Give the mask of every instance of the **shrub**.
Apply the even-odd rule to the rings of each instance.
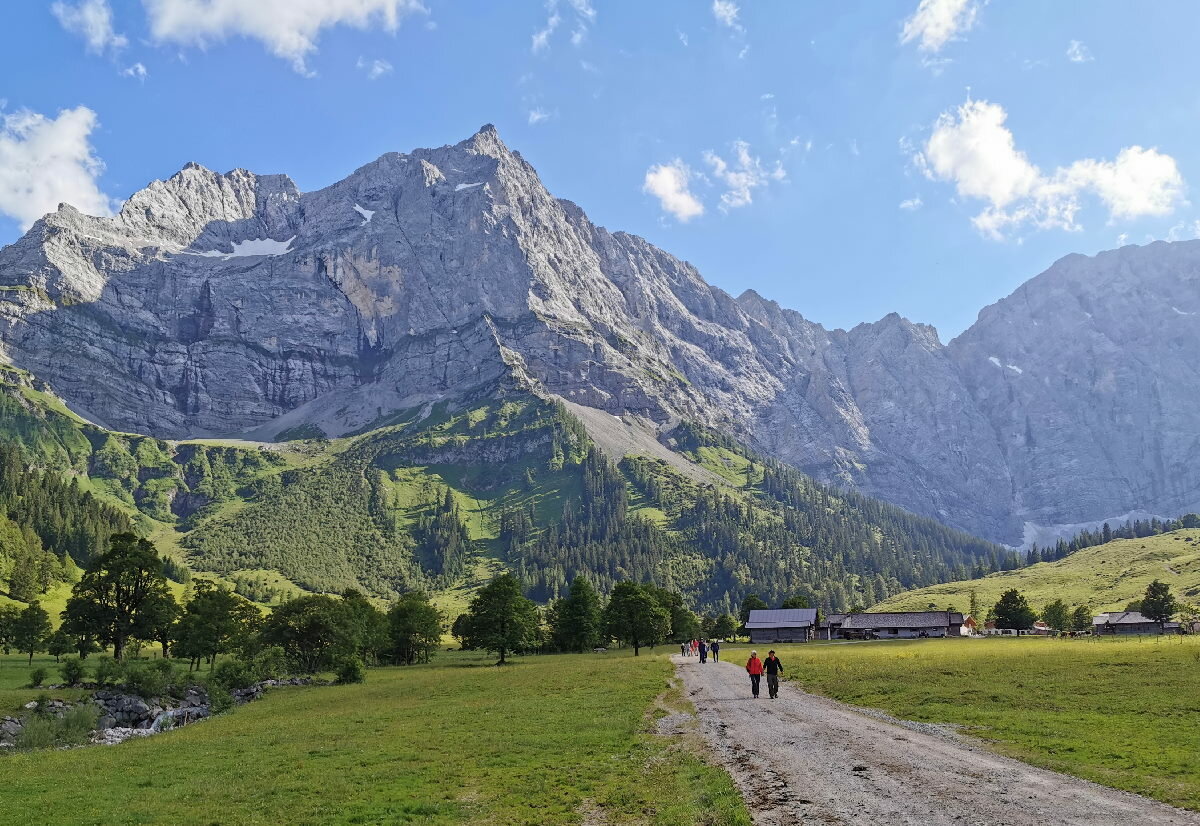
[[[250,664],[237,660],[229,659],[223,661],[216,666],[211,675],[211,681],[219,687],[227,690],[248,688],[257,681],[257,673],[255,668]]]
[[[69,710],[59,722],[58,741],[64,745],[80,745],[88,742],[92,731],[96,728],[98,717],[98,708],[89,704],[75,706]]]
[[[16,748],[24,750],[42,749],[57,746],[81,745],[89,741],[91,733],[95,728],[98,716],[98,709],[88,703],[70,708],[62,718],[36,713],[25,720],[23,729],[16,739]]]
[[[78,685],[84,678],[86,674],[85,667],[79,658],[73,657],[69,657],[64,659],[59,669],[61,675],[64,682],[68,685]]]
[[[126,667],[124,684],[128,690],[144,698],[160,697],[166,693],[169,682],[162,672],[148,664],[140,663]]]
[[[337,668],[337,684],[344,684],[361,683],[365,681],[365,668],[361,659],[356,656],[351,656],[342,660]]]
[[[35,715],[24,720],[24,725],[14,744],[18,749],[27,750],[46,748],[55,745],[58,727],[58,721],[50,718]]]
[[[210,713],[215,714],[221,713],[228,710],[234,705],[234,700],[230,691],[218,685],[214,682],[207,687]]]
[[[30,687],[38,687],[44,684],[48,673],[46,668],[40,667],[33,669],[30,673]]]
[[[282,647],[274,646],[265,649],[253,658],[254,669],[259,680],[280,679],[289,673],[286,653]]]
[[[113,685],[121,683],[124,677],[125,669],[123,663],[106,656],[97,658],[95,669],[95,681],[102,685]]]

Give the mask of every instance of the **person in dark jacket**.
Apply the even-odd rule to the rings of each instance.
[[[701,640],[699,644],[699,653],[700,663],[703,664],[707,662],[708,646],[705,640]]]
[[[719,662],[719,651],[720,649],[719,640],[713,640],[710,645],[710,652],[712,656],[714,662]]]
[[[763,669],[765,673],[769,695],[771,699],[777,698],[779,689],[779,676],[783,670],[782,664],[775,654],[774,650],[770,650],[767,657],[763,662]]]

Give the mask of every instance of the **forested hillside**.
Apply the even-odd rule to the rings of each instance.
[[[516,570],[536,600],[556,599],[580,572],[604,591],[621,579],[652,581],[679,590],[705,610],[731,612],[749,592],[775,603],[795,594],[830,610],[870,604],[901,591],[1019,565],[1016,554],[875,500],[830,489],[777,462],[763,460],[728,439],[684,422],[667,439],[674,450],[707,471],[701,483],[662,460],[633,455],[615,463],[592,443],[582,425],[560,405],[520,394],[458,410],[435,407],[392,416],[382,427],[339,440],[307,439],[272,445],[210,441],[174,442],[106,431],[79,419],[15,372],[0,389],[8,464],[62,500],[87,502],[97,511],[70,534],[41,534],[44,546],[82,562],[112,526],[131,524],[179,562],[226,578],[250,596],[277,596],[264,577],[268,574],[309,591],[337,591],[353,586],[385,599],[418,587],[436,592],[462,587],[499,566]]]

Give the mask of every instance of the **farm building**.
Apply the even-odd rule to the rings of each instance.
[[[1097,634],[1159,634],[1161,630],[1159,623],[1135,611],[1107,612],[1096,616],[1093,620],[1093,632]]]
[[[847,615],[845,614],[829,614],[819,625],[816,634],[817,639],[828,640],[840,638],[840,631],[842,623]]]
[[[964,618],[961,613],[945,611],[926,611],[922,612],[864,613],[847,615],[841,625],[840,634],[842,638],[860,638],[874,639],[960,636]]]
[[[816,624],[817,609],[779,609],[775,610],[751,610],[746,625],[752,643],[805,642],[812,638]]]

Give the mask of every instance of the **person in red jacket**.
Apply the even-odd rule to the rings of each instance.
[[[757,657],[757,651],[752,651],[750,658],[746,665],[746,670],[750,676],[752,695],[756,700],[759,696],[760,681],[764,670],[762,661]]]

